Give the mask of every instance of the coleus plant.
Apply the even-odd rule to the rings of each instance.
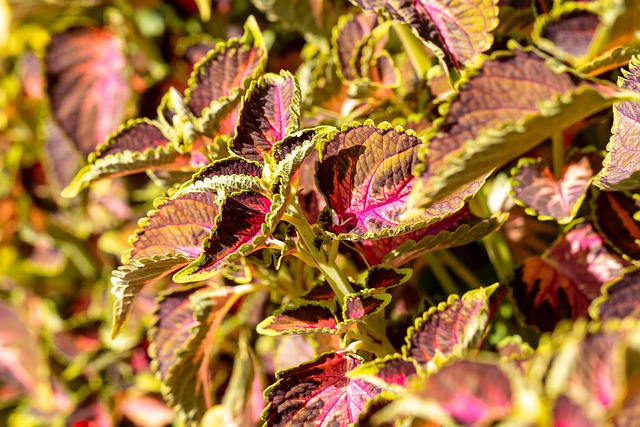
[[[639,64],[629,41],[637,26],[622,18],[626,11],[608,12],[603,4],[559,2],[535,21],[532,39],[538,47],[509,42],[492,50],[500,9],[492,0],[467,3],[357,0],[326,35],[321,24],[308,29],[308,65],[297,72],[266,72],[268,48],[255,18],[246,19],[243,35],[214,45],[195,65],[184,91],[170,88],[162,99],[155,118],[130,119],[98,146],[62,194],[71,198],[97,181],[143,172],[170,186],[139,223],[121,263],[112,275],[114,337],[122,331],[143,289],[163,282],[149,338],[152,363],[167,401],[188,424],[293,426],[404,425],[486,425],[514,423],[525,425],[623,425],[637,414],[637,299],[625,298],[635,290],[638,241],[637,150]],[[78,112],[94,111],[63,93],[71,78],[97,62],[110,64],[98,86],[122,88],[123,70],[116,40],[106,33],[92,34],[107,46],[101,57],[61,62],[58,46],[85,42],[86,31],[72,30],[54,38],[46,56],[55,118],[71,139],[102,138],[112,119],[121,120],[119,106],[107,106],[91,128]],[[426,309],[405,292],[417,262],[426,259],[437,277],[446,282],[437,255],[483,239],[498,274],[499,283],[481,283]],[[490,189],[498,193],[499,176],[511,169],[512,197],[529,215],[565,226],[546,250],[527,258],[515,269],[499,227],[510,227],[506,214],[490,206]],[[613,106],[613,130],[604,161],[596,149],[567,150],[572,136]],[[518,334],[490,332],[507,308],[515,308],[527,324],[550,334],[524,341]],[[274,20],[287,20],[281,1],[258,3]],[[594,77],[629,63],[618,85]],[[532,155],[551,138],[551,166]],[[289,364],[262,357],[266,345]],[[271,386],[263,382],[270,363],[275,375]],[[330,3],[309,1],[312,10]],[[463,277],[469,270],[452,260]],[[393,329],[402,328],[403,344]]]

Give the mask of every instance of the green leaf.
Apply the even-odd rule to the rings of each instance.
[[[333,23],[337,21],[339,15],[344,12],[345,8],[342,1],[314,0],[250,0],[261,12],[265,13],[268,19],[273,22],[278,22],[282,24],[284,28],[290,29],[298,32],[304,35],[308,40],[316,40],[318,36],[325,37],[330,33]]]
[[[636,101],[615,102],[613,110],[614,118],[611,137],[607,147],[607,154],[603,164],[603,168],[594,179],[594,184],[603,190],[616,191],[632,190],[640,188],[640,163],[638,153],[640,149],[640,104]],[[622,70],[623,76],[619,78],[618,83],[621,89],[625,89],[640,93],[638,86],[640,82],[640,58],[634,56],[631,60],[628,71]]]
[[[499,53],[487,58],[474,75],[466,77],[457,97],[448,104],[448,112],[445,119],[439,123],[436,135],[428,142],[421,177],[414,187],[409,203],[416,208],[427,206],[447,195],[461,186],[522,155],[547,138],[607,107],[615,101],[633,96],[630,92],[619,91],[608,85],[574,76],[561,67],[530,52],[518,50],[512,53]]]
[[[113,322],[111,335],[113,339],[122,331],[128,319],[134,303],[143,287],[155,282],[189,263],[191,260],[183,255],[162,255],[149,259],[133,260],[113,271],[111,281],[112,288],[111,292],[115,299],[113,306]]]
[[[255,18],[249,17],[245,23],[244,34],[241,39],[232,38],[224,42],[218,43],[195,67],[189,81],[189,86],[185,93],[186,104],[197,119],[196,127],[200,132],[205,132],[216,124],[241,97],[250,82],[258,78],[265,68],[267,57],[267,52],[265,43]]]
[[[406,344],[402,349],[402,353],[407,357],[411,357],[421,364],[426,364],[438,354],[442,354],[448,358],[461,353],[478,345],[484,335],[489,319],[489,297],[498,285],[496,285],[467,292],[461,298],[456,295],[449,296],[448,300],[432,307],[416,320],[414,326],[410,327],[405,338]]]

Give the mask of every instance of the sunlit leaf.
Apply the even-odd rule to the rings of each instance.
[[[588,417],[585,410],[566,396],[560,396],[553,404],[553,416],[554,426],[560,427],[564,426],[587,427],[597,427]]]
[[[299,86],[294,76],[286,71],[282,71],[280,75],[266,74],[257,81],[253,81],[244,99],[240,112],[235,136],[230,144],[230,150],[250,160],[263,162],[264,153],[269,153],[273,145],[298,130],[300,117],[301,97]]]
[[[351,0],[366,10],[375,10],[384,9],[395,19],[411,26],[423,40],[437,46],[444,51],[450,61],[457,68],[468,63],[475,55],[489,49],[494,41],[491,32],[498,24],[498,8],[495,1],[487,0],[475,0],[471,2],[463,2],[452,0],[443,0],[431,2],[424,0],[415,1],[401,0]]]
[[[348,375],[351,378],[361,378],[379,387],[384,389],[391,385],[398,385],[402,387],[406,387],[410,379],[417,374],[417,368],[414,361],[399,354],[394,354],[365,363],[352,370]]]
[[[158,124],[146,119],[130,120],[116,132],[108,137],[106,141],[98,146],[95,152],[90,154],[88,164],[79,171],[73,180],[64,190],[62,194],[66,197],[73,197],[92,183],[98,180],[163,168],[178,170],[183,169],[190,170],[189,156],[181,154],[162,132]]]
[[[363,410],[366,401],[380,393],[378,388],[358,379],[353,380],[347,377],[347,373],[361,364],[360,358],[346,353],[325,353],[315,359],[288,370],[277,372],[278,381],[266,390],[265,394],[268,404],[262,415],[268,427],[304,425],[308,424],[320,427],[346,427],[358,421],[358,417]]]
[[[406,264],[413,259],[427,252],[464,245],[478,240],[496,230],[504,221],[506,217],[483,219],[478,218],[470,214],[469,210],[463,208],[452,215],[430,225],[420,228],[408,233],[377,240],[366,240],[353,243],[370,265],[383,264],[398,267]]]
[[[307,305],[279,310],[273,315],[268,317],[257,326],[257,332],[268,335],[293,334],[311,334],[336,333],[340,332],[336,329],[337,321],[334,315],[330,309],[323,305],[307,304]]]
[[[297,0],[293,2],[289,0],[250,0],[260,11],[264,13],[270,21],[278,22],[286,28],[297,31],[312,40],[318,36],[322,36],[326,37],[330,32],[333,24],[345,9],[341,2],[336,2],[325,0]]]
[[[357,49],[365,36],[369,34],[377,24],[377,15],[368,13],[364,14],[345,15],[341,17],[333,31],[332,44],[337,56],[339,66],[338,71],[346,80],[353,80],[357,77],[354,71],[352,62]]]
[[[640,259],[640,224],[636,218],[640,209],[640,198],[635,195],[630,195],[624,192],[612,191],[598,191],[594,189],[594,196],[591,203],[594,220],[594,224],[599,233],[603,238],[615,251],[632,260],[636,260]]]
[[[593,173],[588,156],[584,155],[574,160],[572,159],[566,162],[560,173],[560,178],[557,180],[546,163],[539,159],[521,158],[516,169],[512,173],[512,187],[515,200],[525,207],[525,212],[532,215],[536,215],[540,220],[552,219],[561,224],[566,224],[575,218],[584,198]]]
[[[209,238],[204,241],[202,254],[194,261],[175,275],[174,280],[184,282],[202,280],[214,275],[227,264],[256,250],[272,232],[282,213],[283,201],[281,195],[275,194],[273,200],[258,193],[245,191],[227,197],[222,205],[220,216]]]
[[[263,71],[266,63],[267,53],[262,35],[255,19],[251,16],[245,23],[245,33],[241,39],[231,38],[225,43],[220,43],[206,55],[204,59],[197,64],[192,75],[189,80],[189,87],[185,94],[187,105],[195,116],[202,119],[199,126],[202,131],[212,127],[229,109],[239,101],[242,94],[252,80],[256,79]]]
[[[605,285],[602,290],[602,295],[594,300],[589,310],[590,315],[595,319],[604,320],[615,318],[622,318],[632,317],[640,319],[640,282],[640,270],[625,271],[625,275]]]
[[[473,348],[478,345],[484,334],[489,318],[489,297],[496,287],[491,287],[469,291],[460,298],[456,295],[451,295],[447,301],[432,307],[416,320],[415,325],[409,328],[402,351],[405,356],[411,357],[422,364],[426,364],[438,353],[448,356],[458,354],[465,350]]]
[[[342,308],[342,317],[343,321],[337,326],[343,330],[350,328],[356,323],[364,320],[378,313],[391,302],[391,295],[375,293],[369,290],[365,290],[354,294],[349,294],[345,296]]]
[[[161,298],[155,317],[155,325],[150,335],[152,366],[163,383],[162,391],[167,402],[191,423],[199,422],[207,409],[213,406],[215,399],[212,377],[216,369],[223,368],[216,366],[215,353],[219,347],[217,339],[218,328],[228,311],[247,288],[233,287],[215,289],[205,287],[201,288],[174,291]]]
[[[611,138],[607,147],[607,155],[604,161],[604,166],[593,182],[599,187],[605,190],[631,190],[640,188],[640,166],[638,153],[640,149],[639,139],[640,131],[640,103],[631,101],[623,101],[615,104],[613,109],[614,115],[614,121]],[[623,70],[623,76],[619,78],[618,85],[624,89],[640,92],[638,88],[640,84],[640,59],[635,55],[629,64],[629,71]]]
[[[412,271],[408,269],[396,269],[384,266],[377,266],[369,269],[367,272],[367,277],[365,283],[365,287],[368,289],[387,289],[403,283],[411,278]]]
[[[589,223],[580,223],[558,239],[542,256],[529,257],[515,272],[515,277],[511,283],[514,297],[521,312],[525,315],[527,322],[536,326],[543,331],[552,331],[561,319],[575,319],[586,316],[590,302],[600,294],[600,287],[605,283],[619,276],[626,264],[622,258],[611,252],[603,245],[603,240]]]
[[[80,27],[67,30],[54,36],[49,44],[45,57],[47,72],[48,90],[52,107],[52,113],[58,124],[73,140],[77,149],[84,155],[91,153],[123,120],[126,106],[131,96],[129,80],[126,70],[127,60],[123,53],[124,46],[121,39],[109,31],[99,28]]]
[[[414,134],[385,124],[376,127],[368,121],[363,125],[343,126],[342,130],[329,135],[322,151],[322,157],[317,166],[317,181],[319,190],[325,195],[328,204],[338,218],[328,231],[336,234],[339,238],[356,240],[386,237],[400,234],[439,220],[461,209],[466,199],[470,197],[477,188],[473,186],[425,210],[410,222],[404,222],[399,219],[406,210],[406,201],[416,179],[412,172],[414,166],[419,162],[418,151],[423,142]]]
[[[499,53],[484,61],[480,69],[474,74],[465,78],[466,83],[461,85],[457,98],[450,102],[447,115],[435,136],[428,142],[424,168],[409,200],[412,207],[418,208],[446,196],[461,186],[522,155],[550,136],[609,106],[617,99],[632,96],[603,83],[577,78],[558,65],[545,60],[533,53],[516,50],[513,54]]]

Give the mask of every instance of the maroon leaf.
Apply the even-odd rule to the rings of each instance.
[[[366,10],[385,9],[393,18],[412,26],[425,41],[438,45],[447,55],[449,60],[458,68],[469,61],[477,54],[490,48],[493,41],[493,37],[490,32],[498,25],[498,10],[494,2],[477,0],[470,2],[460,3],[448,0],[429,1],[423,0],[412,1],[406,0],[351,0]]]
[[[372,294],[368,291],[364,291],[356,294],[350,294],[345,297],[342,310],[343,314],[343,318],[345,322],[362,320],[382,310],[391,300],[391,295],[387,294]]]
[[[464,200],[471,194],[463,192],[447,200],[440,202],[425,210],[408,224],[400,219],[406,208],[406,200],[416,179],[412,172],[414,166],[419,162],[418,149],[423,143],[415,134],[387,126],[374,127],[371,123],[350,127],[343,127],[343,130],[332,135],[325,145],[322,158],[317,167],[317,176],[318,188],[325,195],[328,204],[337,216],[337,223],[329,227],[329,231],[340,234],[342,238],[357,239],[378,238],[403,233],[449,215],[462,208]]]
[[[575,319],[586,316],[591,301],[599,295],[601,286],[605,283],[619,276],[627,263],[621,258],[604,247],[602,238],[595,232],[590,223],[581,223],[561,237],[542,255],[528,258],[522,266],[516,270],[514,279],[511,284],[517,304],[529,323],[534,325],[543,331],[553,330],[557,323],[564,318]]]
[[[264,153],[270,153],[272,145],[284,139],[288,135],[298,130],[301,100],[301,95],[296,79],[288,71],[282,71],[280,75],[268,74],[252,83],[244,99],[240,112],[235,136],[230,145],[232,151],[250,160],[263,161]]]
[[[327,281],[322,281],[314,286],[308,293],[304,295],[304,300],[315,301],[324,301],[331,300],[335,297],[335,293]]]
[[[330,333],[339,333],[336,327],[337,322],[335,317],[331,310],[324,306],[311,304],[293,308],[289,308],[277,311],[273,316],[270,316],[257,326],[257,331],[262,334],[273,335],[296,333],[297,334],[311,333],[315,334]]]
[[[346,80],[355,80],[358,77],[354,74],[353,65],[354,56],[364,37],[369,34],[377,25],[377,15],[368,13],[369,14],[360,14],[342,17],[338,25],[338,31],[334,33],[333,46],[337,53],[340,70]]]
[[[83,164],[83,158],[73,143],[53,120],[47,120],[45,127],[47,136],[44,142],[44,149],[46,153],[43,157],[46,167],[48,181],[53,183],[58,192],[70,183],[75,175],[81,168]]]
[[[155,326],[150,335],[150,354],[152,358],[152,366],[165,386],[163,392],[166,401],[177,410],[191,423],[199,422],[207,409],[213,406],[215,397],[212,378],[216,370],[224,372],[226,366],[216,364],[215,352],[219,345],[216,340],[223,338],[218,336],[220,324],[231,307],[248,289],[233,287],[215,289],[205,287],[173,291],[160,300],[155,318]]]
[[[594,224],[599,233],[612,248],[617,252],[634,260],[640,259],[640,223],[636,219],[636,215],[640,210],[640,201],[638,196],[628,194],[624,192],[610,191],[599,191],[594,188],[594,197],[592,203],[592,211],[594,215]]]
[[[200,257],[175,275],[174,280],[181,282],[200,280],[210,277],[231,261],[247,255],[259,247],[275,226],[281,214],[281,204],[272,202],[268,197],[251,191],[244,191],[227,197],[221,209],[221,213],[217,223],[210,236],[203,244],[203,252]]]
[[[97,28],[74,28],[55,35],[52,39],[45,56],[47,71],[48,88],[54,118],[74,142],[76,147],[82,154],[87,155],[111,133],[116,129],[124,117],[125,107],[129,101],[131,93],[128,77],[126,73],[127,61],[122,52],[124,47],[122,41],[108,30]]]
[[[437,352],[447,356],[454,355],[478,345],[485,332],[489,317],[489,304],[488,297],[496,287],[489,288],[469,291],[460,298],[456,295],[451,295],[447,301],[431,308],[415,321],[415,325],[409,328],[402,351],[405,356],[411,357],[420,363],[425,364],[434,358]]]
[[[393,287],[405,282],[411,277],[412,271],[407,269],[399,270],[393,268],[381,266],[377,266],[368,270],[365,285],[367,289],[385,289]]]
[[[581,57],[587,54],[596,30],[600,23],[600,17],[596,14],[586,10],[576,10],[563,15],[554,21],[544,22],[540,36],[552,42],[556,47],[574,57]]]
[[[313,360],[277,374],[278,381],[264,392],[269,403],[262,415],[268,427],[278,427],[300,425],[313,425],[319,427],[346,427],[353,423],[357,422],[366,402],[379,394],[379,389],[362,380],[351,380],[345,375],[361,364],[360,358],[344,353],[326,353]]]
[[[592,317],[603,321],[608,319],[617,318],[623,319],[629,317],[640,319],[640,270],[626,271],[624,276],[609,283],[602,290],[603,295],[594,300],[589,310]]]
[[[498,366],[493,364],[474,361],[461,360],[445,366],[434,374],[428,377],[421,389],[417,394],[419,398],[441,407],[458,424],[470,426],[488,426],[508,416],[514,405],[512,400],[513,396],[511,381],[504,371]]]
[[[240,39],[230,38],[226,43],[218,44],[215,49],[209,51],[204,59],[197,64],[189,81],[189,87],[185,94],[188,105],[196,117],[206,117],[210,114],[215,114],[217,108],[226,103],[235,103],[250,81],[262,73],[266,60],[267,51],[261,34],[255,19],[251,18],[246,21],[244,36]]]
[[[566,224],[575,218],[583,200],[588,186],[594,172],[591,168],[588,155],[584,155],[575,161],[568,161],[562,169],[560,179],[556,179],[548,166],[543,161],[524,158],[520,159],[517,169],[513,175],[513,190],[515,199],[526,208],[527,213],[538,216],[540,220],[553,219],[562,224]]]

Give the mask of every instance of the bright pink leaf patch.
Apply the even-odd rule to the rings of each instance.
[[[503,370],[492,364],[464,360],[460,360],[445,366],[434,374],[428,377],[422,390],[417,394],[423,399],[427,399],[438,405],[444,410],[459,424],[471,426],[487,426],[508,416],[513,406],[512,397],[512,387],[509,379]]]
[[[317,167],[317,177],[318,187],[337,216],[336,224],[329,227],[330,231],[340,234],[349,234],[350,238],[359,238],[371,236],[384,237],[407,231],[453,213],[462,207],[462,202],[468,194],[462,193],[435,204],[409,223],[405,223],[399,219],[406,209],[406,200],[416,179],[412,173],[414,167],[418,162],[418,148],[422,146],[422,141],[414,135],[395,128],[377,128],[370,124],[348,128],[336,133],[324,146],[323,156]]]
[[[622,258],[611,252],[603,245],[603,240],[593,229],[590,223],[581,223],[560,238],[541,256],[530,257],[525,261],[524,265],[516,270],[515,277],[511,284],[517,304],[529,323],[544,331],[551,331],[561,319],[576,319],[587,315],[588,308],[592,300],[598,296],[602,285],[620,275],[627,264]]]
[[[364,408],[365,403],[379,393],[379,389],[363,380],[351,380],[345,374],[361,364],[360,358],[342,353],[325,353],[314,360],[277,374],[278,381],[264,392],[269,404],[262,415],[268,427],[278,427],[304,425],[313,425],[317,427],[346,427],[357,421]]]
[[[53,36],[45,57],[47,72],[48,87],[54,118],[74,142],[77,149],[84,155],[91,153],[121,122],[124,117],[124,108],[130,97],[130,85],[126,73],[127,61],[123,53],[123,43],[117,36],[106,30],[98,28],[74,28]]]

